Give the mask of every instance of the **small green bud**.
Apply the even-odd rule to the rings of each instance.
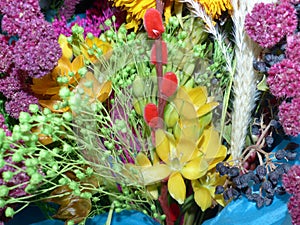
[[[73,151],[73,147],[72,146],[68,144],[64,144],[63,147],[63,152],[68,153],[68,154],[72,152]]]
[[[12,178],[14,174],[13,173],[12,171],[4,171],[2,174],[2,178],[3,178],[5,182],[9,182]]]
[[[108,30],[107,32],[106,30],[106,36],[110,38],[114,36],[114,32],[112,30]]]
[[[9,190],[9,188],[7,186],[3,185],[1,185],[0,188],[0,197],[4,197],[8,196]]]
[[[59,92],[59,96],[63,99],[68,98],[70,95],[70,90],[66,87],[62,87]]]
[[[25,124],[20,124],[20,131],[24,133],[30,131],[32,127],[29,123],[23,123]]]
[[[164,121],[167,126],[168,127],[172,127],[176,124],[179,119],[179,115],[176,109],[172,104],[168,104],[165,108],[164,117]]]
[[[48,108],[44,108],[43,111],[44,115],[48,115],[52,113],[50,109]]]
[[[0,201],[0,208],[4,208],[6,204],[6,201],[5,200],[1,198]]]
[[[20,123],[26,123],[30,122],[31,117],[29,113],[25,112],[20,112],[19,119]]]
[[[66,178],[63,178],[59,179],[58,183],[61,185],[65,185],[69,182],[68,181]]]
[[[90,199],[92,196],[92,194],[88,192],[83,192],[85,193],[81,193],[80,196],[81,197],[86,199]]]
[[[36,190],[36,185],[32,184],[28,184],[25,189],[26,194],[27,193],[31,193],[31,192]]]
[[[12,157],[12,161],[15,162],[20,162],[24,159],[22,155],[23,154],[18,153],[20,152],[15,152]]]
[[[88,32],[86,38],[87,36],[87,38],[92,40],[94,37],[94,35],[92,33]]]
[[[82,77],[86,76],[85,75],[88,71],[86,67],[83,67],[78,70],[78,74]]]
[[[13,217],[15,213],[14,209],[10,207],[7,207],[5,211],[5,216],[8,217]]]
[[[36,173],[32,174],[30,181],[31,184],[38,184],[43,180],[43,176],[39,173]]]
[[[109,19],[108,19],[103,23],[107,26],[111,26],[112,25],[112,21]]]
[[[0,158],[0,168],[3,168],[5,166],[6,162],[3,158]],[[0,208],[1,208],[1,207],[0,206]]]
[[[69,220],[67,223],[67,225],[74,225],[75,224],[73,220]]]
[[[133,95],[138,98],[139,97],[140,97],[144,96],[145,86],[145,84],[142,78],[138,77],[137,76],[135,80],[134,80],[132,85]]]
[[[39,106],[35,104],[30,104],[29,107],[29,111],[33,113],[37,113],[39,110]]]

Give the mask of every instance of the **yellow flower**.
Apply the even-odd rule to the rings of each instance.
[[[215,205],[217,203],[223,206],[225,206],[225,202],[223,197],[221,196],[223,195],[217,195],[215,194],[215,190],[216,186],[220,185],[224,185],[226,178],[225,176],[221,177],[215,171],[211,171],[207,175],[203,177],[198,180],[194,180],[192,181],[192,185],[194,192],[194,197],[195,201],[201,209],[203,211],[204,211],[210,207]]]
[[[114,6],[119,7],[120,7],[124,10],[127,11],[127,15],[126,20],[127,21],[126,28],[129,29],[134,28],[135,33],[137,31],[143,19],[145,13],[147,9],[152,8],[156,8],[156,1],[154,0],[113,0],[114,2]],[[174,0],[168,0],[164,1],[164,13],[165,19],[167,22],[171,15],[171,10]]]
[[[85,58],[86,59],[92,63],[94,63],[99,60],[99,56],[104,55],[109,52],[112,48],[110,44],[99,39],[100,38],[94,37],[90,38],[87,36],[84,43],[80,45],[80,48],[82,53]]]
[[[214,19],[218,19],[221,15],[223,11],[224,13],[227,9],[230,13],[233,9],[230,0],[197,0],[204,8],[207,14],[211,16]]]
[[[33,84],[30,86],[35,95],[39,98],[39,102],[43,107],[47,107],[53,111],[60,111],[62,110],[55,110],[54,105],[60,101],[59,92],[60,89],[63,85],[58,83],[57,78],[62,77],[66,78],[67,80],[64,85],[71,87],[76,85],[78,80],[80,79],[80,75],[78,74],[78,70],[84,66],[83,56],[79,55],[71,62],[67,57],[63,56],[58,60],[58,64],[52,71],[52,72],[41,78],[33,79]],[[67,108],[61,111],[67,111]],[[69,76],[72,72],[73,76]]]
[[[67,37],[62,34],[59,36],[58,43],[59,43],[62,50],[62,55],[70,60],[72,59],[73,55],[72,46],[68,43],[67,38]]]

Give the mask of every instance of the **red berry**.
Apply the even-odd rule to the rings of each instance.
[[[150,38],[155,39],[159,38],[161,34],[165,31],[163,24],[162,17],[159,11],[153,8],[151,8],[147,10],[144,16],[144,26],[146,30],[149,37]]]
[[[146,122],[149,126],[154,128],[155,127],[157,126],[158,120],[158,109],[156,105],[152,103],[149,103],[145,106],[144,111],[144,118]]]
[[[176,92],[178,84],[178,80],[176,74],[172,72],[167,72],[163,77],[161,83],[160,91],[162,95],[167,96],[165,97],[169,97],[171,96]]]

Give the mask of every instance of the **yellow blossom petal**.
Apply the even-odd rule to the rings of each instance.
[[[71,60],[72,56],[73,56],[72,47],[68,42],[67,39],[68,38],[64,35],[62,33],[59,37],[58,42],[59,43],[62,50],[62,55],[70,60]]]
[[[208,163],[201,157],[197,157],[190,161],[182,168],[181,172],[182,174],[186,179],[193,180],[197,179],[203,176],[204,176],[207,171],[208,167]]]
[[[170,194],[179,204],[183,204],[185,200],[186,196],[186,186],[184,181],[180,173],[179,172],[175,172],[171,174],[168,181],[168,190]]]
[[[232,5],[230,0],[197,0],[204,8],[207,14],[211,16],[214,19],[218,19],[224,11],[228,10],[229,12],[230,13],[233,9]]]
[[[149,159],[144,153],[140,152],[139,152],[136,157],[135,159],[137,167],[138,166],[145,166],[147,167],[152,166],[152,165]]]
[[[203,86],[198,86],[194,88],[193,88],[188,91],[188,94],[192,101],[196,107],[197,108],[198,108],[205,104],[207,100],[208,95],[207,90],[207,88]]]
[[[204,211],[209,208],[212,204],[212,198],[210,194],[209,190],[203,187],[199,187],[198,186],[197,191],[194,192],[194,197],[195,201],[199,207],[200,207],[202,211]]]
[[[210,112],[220,104],[217,102],[209,102],[211,103],[207,103],[200,107],[197,111],[198,118],[199,117],[200,117]]]
[[[170,159],[170,144],[168,139],[165,133],[162,129],[159,129],[155,131],[155,136],[156,148],[156,152],[160,159],[164,161],[165,163],[169,163]]]
[[[161,181],[166,178],[171,174],[171,170],[167,165],[163,164],[157,164],[150,167],[140,167],[140,170],[142,174],[143,180],[143,184],[146,185],[153,184],[157,182]]]

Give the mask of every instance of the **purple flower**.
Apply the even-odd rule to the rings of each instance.
[[[126,14],[118,9],[114,7],[112,7],[112,3],[106,0],[99,0],[94,2],[94,4],[92,8],[86,10],[86,14],[84,18],[77,16],[74,21],[68,24],[67,19],[63,17],[59,20],[55,18],[52,24],[57,36],[64,34],[65,36],[69,36],[72,34],[71,30],[72,26],[76,24],[84,28],[84,37],[87,33],[91,33],[98,38],[103,30],[100,29],[100,25],[103,25],[105,21],[115,15],[116,19],[115,26],[117,29],[125,20]]]
[[[60,16],[64,16],[66,19],[67,20],[71,18],[75,12],[76,5],[81,1],[79,0],[64,0],[64,3],[62,7],[60,8],[59,13]]]
[[[285,35],[292,34],[295,30],[298,22],[295,8],[291,4],[287,3],[283,3],[277,4],[271,3],[267,4],[263,3],[256,3],[251,13],[246,15],[245,24],[245,29],[249,36],[262,47],[272,47],[282,39]]]
[[[3,129],[6,134],[6,136],[11,136],[11,131],[10,131],[5,123],[5,119],[3,115],[1,113],[0,115],[0,128]]]
[[[291,100],[291,102],[285,102],[287,101],[282,102],[280,106],[279,107],[279,118],[280,122],[282,125],[284,130],[287,135],[296,136],[300,133],[300,110],[299,112],[300,106],[300,97],[296,97]]]
[[[292,223],[296,225],[300,224],[300,167],[299,165],[295,165],[291,167],[291,168],[288,172],[288,173],[283,175],[283,184],[287,192],[291,194],[292,196],[289,201],[288,206],[288,208],[292,218]]]
[[[300,96],[300,90],[299,92],[300,84],[300,64],[293,61],[289,59],[285,59],[280,62],[275,64],[270,68],[268,72],[269,76],[268,75],[267,81],[269,85],[271,93],[275,96],[278,97],[291,97]]]
[[[24,111],[25,112],[29,112],[29,110],[28,109],[30,104],[38,104],[38,99],[34,96],[24,91],[20,91],[15,93],[11,96],[13,97],[5,103],[5,108],[6,112],[10,114],[11,116],[15,118],[19,118],[19,116],[20,112]]]
[[[29,90],[29,86],[30,85],[26,84],[26,75],[21,71],[15,72],[15,71],[8,75],[1,78],[0,79],[0,91],[5,97],[9,99],[17,92],[23,90]]]
[[[13,60],[13,48],[12,46],[8,44],[8,41],[6,37],[0,34],[0,56],[1,60],[0,61],[0,71],[1,73],[5,73],[9,71],[9,70],[12,66]]]
[[[296,62],[300,62],[300,34],[298,33],[296,34],[292,34],[294,35],[287,36],[287,45],[285,55],[286,53],[287,58],[288,58]]]
[[[51,71],[57,64],[58,59],[61,57],[62,52],[52,28],[51,24],[41,19],[31,20],[31,24],[25,25],[26,30],[20,38],[15,45],[14,50],[14,62],[17,67],[22,70],[26,71],[30,77],[37,78],[41,77],[51,72]]]

